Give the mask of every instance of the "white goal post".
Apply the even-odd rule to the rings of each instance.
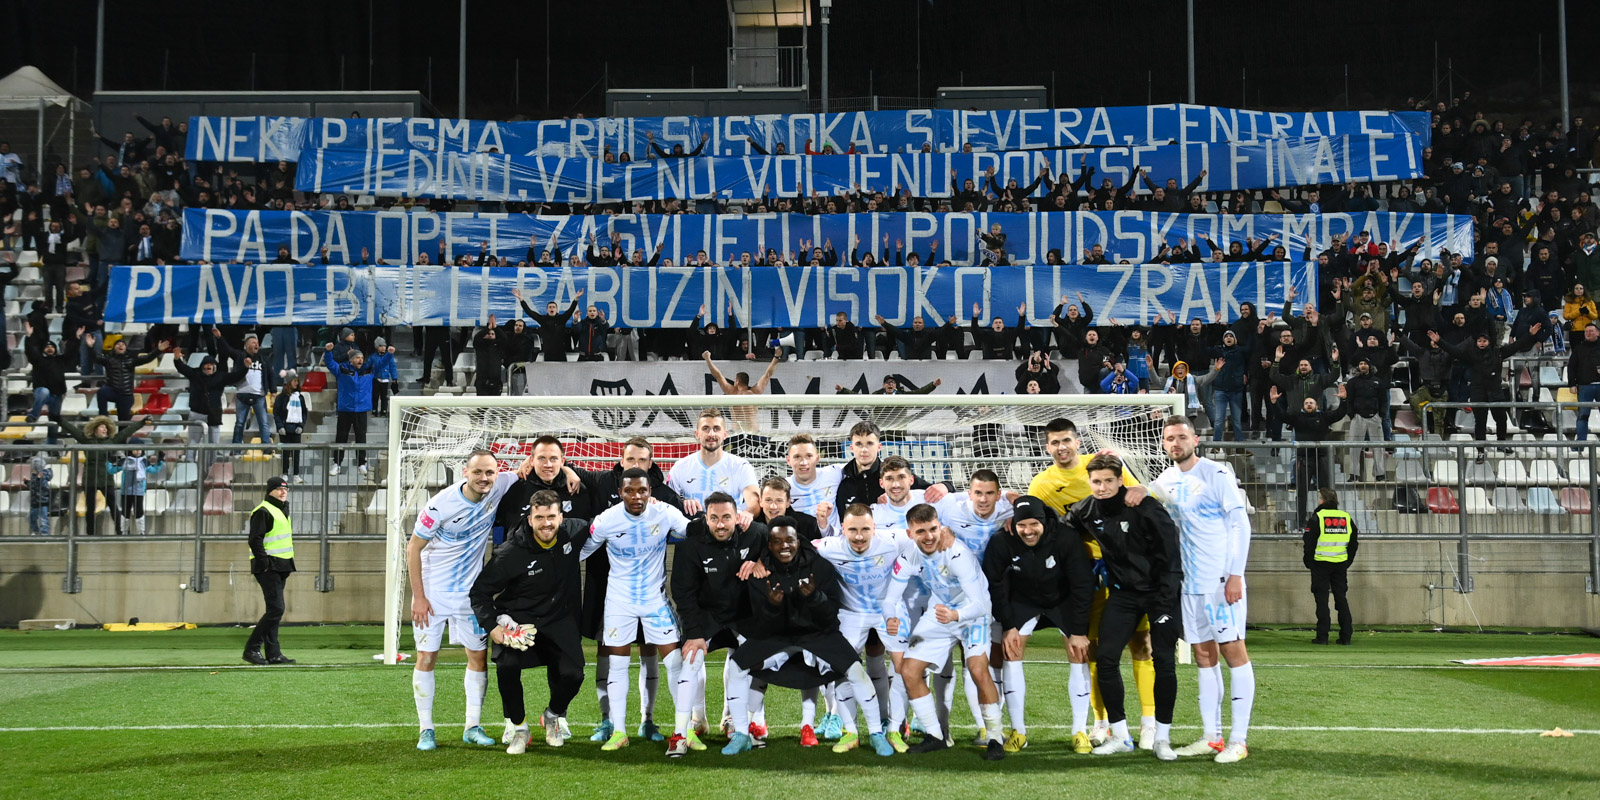
[[[980,467],[995,470],[1005,489],[1024,492],[1031,477],[1050,462],[1042,446],[1042,428],[1055,417],[1067,417],[1077,426],[1085,455],[1105,448],[1118,453],[1141,482],[1153,478],[1166,463],[1159,443],[1162,418],[1184,412],[1184,397],[1176,394],[1097,395],[778,395],[748,396],[633,395],[554,396],[397,396],[390,399],[386,493],[387,532],[384,599],[384,664],[396,663],[407,607],[406,545],[416,514],[436,491],[458,479],[463,459],[474,450],[492,448],[512,468],[537,436],[552,434],[566,443],[568,463],[608,470],[626,439],[642,435],[656,446],[655,460],[665,470],[675,458],[694,452],[693,428],[702,408],[720,408],[731,424],[726,449],[749,459],[761,474],[790,474],[783,458],[789,436],[807,432],[816,438],[826,464],[848,459],[848,433],[858,421],[872,421],[883,431],[884,453],[907,456],[918,476],[930,481],[949,480],[960,486]]]

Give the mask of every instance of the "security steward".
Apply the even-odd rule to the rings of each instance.
[[[249,517],[248,544],[251,554],[251,572],[261,588],[266,609],[250,635],[243,653],[243,660],[256,665],[279,664],[294,664],[294,660],[283,655],[279,642],[279,626],[285,612],[284,588],[287,578],[295,569],[291,524],[288,514],[287,500],[289,487],[282,475],[268,478],[266,496]]]
[[[1330,622],[1328,598],[1331,591],[1340,626],[1339,645],[1351,645],[1353,622],[1347,598],[1347,573],[1358,548],[1357,528],[1350,514],[1339,509],[1337,495],[1333,490],[1325,488],[1319,491],[1319,504],[1305,526],[1303,563],[1311,573],[1311,590],[1316,602],[1316,633],[1313,644],[1329,644]]]

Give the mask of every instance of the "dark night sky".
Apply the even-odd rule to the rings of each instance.
[[[1209,104],[1275,108],[1389,107],[1431,93],[1435,41],[1442,84],[1446,59],[1454,59],[1456,93],[1470,88],[1490,108],[1524,113],[1552,109],[1557,101],[1556,1],[1481,2],[1197,0],[1198,101]],[[880,95],[916,95],[917,10],[921,8],[922,94],[928,98],[939,85],[1053,85],[1055,106],[1138,105],[1182,100],[1185,92],[1184,5],[1180,0],[1123,0],[1099,3],[926,0],[836,0],[831,31],[833,97]],[[448,0],[230,2],[172,1],[157,5],[108,0],[107,90],[250,90],[252,53],[256,54],[255,88],[262,90],[339,89],[342,56],[345,89],[415,89],[427,93],[440,113],[455,115],[458,5]],[[469,7],[469,117],[597,115],[603,112],[602,76],[621,89],[725,85],[726,6],[714,1],[550,3],[547,32],[546,3],[472,0]],[[31,63],[86,99],[92,93],[95,3],[88,0],[0,0],[0,74]],[[1568,8],[1574,112],[1600,105],[1600,66],[1577,33],[1600,25],[1600,5],[1571,2]],[[820,27],[811,29],[813,87],[818,76]],[[1343,99],[1346,63],[1353,103]],[[547,77],[545,43],[548,32],[552,67]],[[520,57],[520,104],[514,75]]]

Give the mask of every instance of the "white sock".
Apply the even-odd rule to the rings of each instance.
[[[722,679],[724,687],[728,685],[730,673],[733,664],[731,654],[724,657]],[[726,689],[723,694],[723,702],[721,715],[718,719],[730,719],[730,710],[727,698],[729,698]]]
[[[874,693],[879,702],[880,712],[887,718],[887,705],[890,701],[891,693],[889,671],[887,667],[887,655],[864,656],[864,671],[873,685]],[[874,726],[881,725],[882,719],[869,719],[868,724]],[[857,690],[858,705],[861,693]]]
[[[838,714],[837,684],[829,684],[822,687],[821,691],[825,714]]]
[[[675,709],[674,735],[685,736],[691,727],[692,709],[700,693],[699,680],[699,671],[694,664],[678,668],[673,693]]]
[[[928,736],[935,738],[944,738],[944,733],[939,724],[934,694],[930,693],[917,698],[910,699],[910,706],[921,722],[924,730]]]
[[[691,719],[706,720],[706,706],[705,691],[707,680],[707,672],[704,657],[698,659],[694,667],[696,692],[695,692],[691,714]]]
[[[984,726],[987,733],[987,737],[990,742],[1001,742],[1001,704],[997,703],[980,704],[980,711]]]
[[[1204,738],[1208,741],[1218,741],[1221,737],[1221,713],[1222,677],[1220,664],[1209,668],[1202,667],[1198,669],[1198,698]]]
[[[1154,716],[1140,716],[1140,722],[1141,728],[1153,727],[1157,724]]]
[[[419,730],[426,731],[434,728],[432,712],[435,689],[435,677],[433,672],[414,669],[413,674],[413,687],[415,704],[419,721]]]
[[[763,681],[751,678],[747,704],[750,721],[765,728],[766,722],[764,710],[765,693],[768,685]]]
[[[1027,731],[1025,719],[1026,684],[1022,661],[1008,661],[1003,664],[1004,689],[1002,693],[1010,718],[1011,725],[1016,731],[1025,735]],[[1074,702],[1074,720],[1077,725],[1076,702]]]
[[[890,732],[898,732],[906,720],[909,701],[908,694],[903,677],[896,671],[890,679],[889,705],[883,716],[890,721]]]
[[[1086,732],[1091,709],[1091,690],[1089,665],[1085,663],[1071,663],[1069,667],[1069,697],[1072,716],[1072,730],[1073,734]],[[1014,717],[1013,724],[1017,722]]]
[[[1126,741],[1131,738],[1126,719],[1110,723],[1113,738],[1118,741]]]
[[[857,733],[855,699],[853,681],[847,680],[836,684],[833,694],[836,700],[835,713],[840,716],[842,730],[846,733]]]
[[[933,675],[930,683],[936,700],[935,710],[938,715],[938,724],[941,731],[953,730],[949,720],[955,692],[956,671],[954,665],[954,651],[944,667],[937,674]],[[978,724],[978,720],[974,718],[974,724]]]
[[[597,696],[600,717],[602,721],[609,721],[611,717],[609,711],[610,706],[609,699],[609,662],[610,656],[602,653],[596,655],[595,678],[594,682]]]
[[[1253,672],[1253,664],[1248,662],[1242,666],[1230,668],[1231,716],[1231,730],[1229,740],[1230,744],[1241,744],[1246,743],[1255,693],[1255,680]]]
[[[1156,741],[1166,741],[1170,743],[1171,739],[1170,732],[1171,727],[1170,723],[1157,723],[1156,724]]]
[[[981,711],[976,684],[972,679],[970,673],[965,673],[961,677],[965,697],[971,717],[980,727],[988,729]]]
[[[640,661],[639,687],[642,699],[642,721],[653,721],[659,687],[660,671],[660,658],[652,646],[646,645],[641,648]],[[669,677],[669,687],[673,684]]]
[[[626,734],[627,726],[627,713],[629,690],[629,666],[630,658],[625,656],[611,656],[609,665],[608,692],[610,703],[611,719],[616,731]]]
[[[818,697],[818,692],[816,688],[801,690],[802,706],[802,726],[815,726],[815,721]]]
[[[481,725],[481,713],[487,687],[487,672],[477,672],[470,669],[465,670],[464,684],[466,697],[465,727],[470,728]]]
[[[729,658],[726,665],[724,686],[726,704],[730,712],[734,732],[748,735],[750,720],[748,709],[748,698],[751,688],[751,679],[749,673],[742,669]]]
[[[1001,708],[1003,716],[1009,716],[1009,710],[1005,703],[1005,681],[1002,666],[992,661],[989,667],[990,676],[992,681],[995,686],[997,695],[1001,704]]]
[[[877,731],[882,719],[882,710],[876,693],[876,689],[865,668],[860,665],[853,665],[847,674],[849,679],[847,684],[839,684],[838,689],[840,704],[840,711],[846,730],[856,731],[856,708],[859,707],[864,714],[869,730]]]

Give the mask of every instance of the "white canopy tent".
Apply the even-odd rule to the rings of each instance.
[[[89,104],[70,93],[35,67],[25,66],[0,79],[0,140],[9,141],[13,151],[24,157],[25,174],[36,175],[48,161],[62,161],[70,166],[76,164],[80,151],[89,154],[91,142]]]

